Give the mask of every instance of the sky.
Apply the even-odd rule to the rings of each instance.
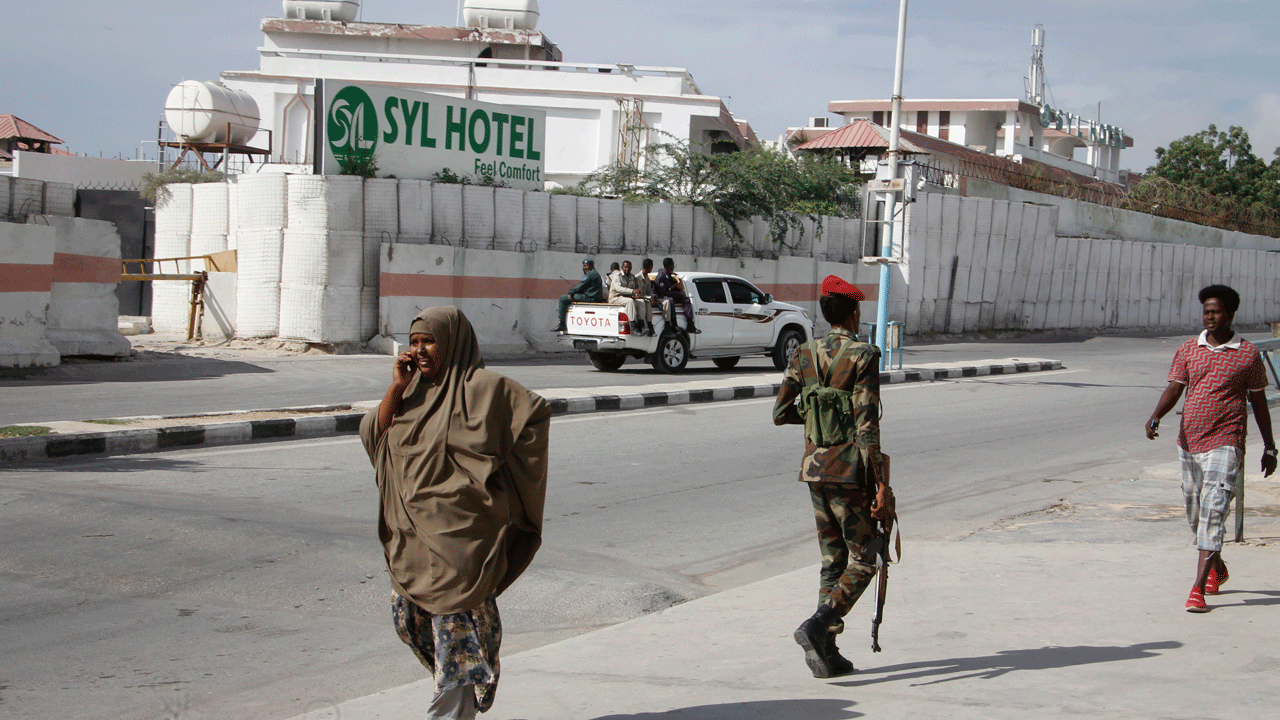
[[[908,99],[991,98],[1022,99],[1030,62],[1032,31],[1037,22],[1046,28],[1045,66],[1052,106],[1096,119],[1122,127],[1135,142],[1121,157],[1121,168],[1142,171],[1155,162],[1155,148],[1208,127],[1240,125],[1250,134],[1255,154],[1270,162],[1280,140],[1280,4],[1272,0],[1078,0],[1054,4],[1021,0],[912,0],[908,10],[904,97]],[[705,94],[721,96],[738,119],[748,121],[761,139],[774,139],[813,116],[824,116],[831,100],[886,98],[891,95],[899,2],[888,0],[838,3],[796,0],[541,0],[539,30],[560,47],[567,62],[635,64],[687,68]],[[0,113],[12,113],[61,138],[72,152],[109,157],[153,156],[157,123],[170,87],[185,79],[215,80],[221,71],[257,69],[261,18],[283,15],[280,0],[115,0],[44,0],[7,6],[0,78]],[[364,0],[360,11],[364,21],[454,26],[458,0]]]

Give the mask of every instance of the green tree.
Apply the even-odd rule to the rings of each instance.
[[[737,240],[742,237],[737,225],[757,215],[769,222],[774,242],[779,242],[792,227],[802,227],[801,218],[806,216],[818,223],[814,232],[821,233],[821,215],[850,217],[858,214],[860,179],[852,169],[833,160],[808,156],[795,159],[780,151],[753,146],[740,152],[709,154],[692,142],[675,140],[648,145],[642,170],[630,165],[611,165],[597,170],[568,192],[581,195],[620,197],[632,201],[662,201],[706,207],[721,232]]]
[[[1263,204],[1273,208],[1280,208],[1280,149],[1275,153],[1278,157],[1269,165],[1254,154],[1247,131],[1238,126],[1231,126],[1224,132],[1211,123],[1207,130],[1172,141],[1167,148],[1156,148],[1157,164],[1147,169],[1147,175],[1164,178],[1174,183],[1201,189],[1214,195],[1230,198],[1245,204]]]

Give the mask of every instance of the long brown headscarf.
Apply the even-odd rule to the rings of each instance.
[[[379,533],[395,591],[436,615],[473,610],[494,593],[501,593],[527,568],[540,544],[547,471],[550,407],[545,400],[507,377],[485,370],[472,325],[456,307],[443,307],[425,309],[411,325],[411,333],[431,333],[441,347],[444,370],[432,381],[417,372],[404,392],[401,408],[386,431],[379,435],[376,409],[361,420],[360,436],[374,466],[381,498]]]

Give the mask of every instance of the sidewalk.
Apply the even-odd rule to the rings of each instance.
[[[874,585],[850,615],[839,645],[861,672],[829,681],[812,678],[790,633],[812,611],[817,581],[817,565],[698,600],[562,642],[505,657],[497,700],[485,720],[759,720],[871,718],[1017,719],[1055,717],[1122,718],[1270,718],[1280,683],[1280,631],[1274,617],[1280,597],[1275,545],[1280,542],[1280,481],[1250,472],[1245,544],[1225,546],[1232,577],[1205,616],[1183,611],[1197,555],[1182,510],[1177,462],[1151,467],[1138,478],[1093,488],[1045,511],[1008,520],[955,542],[912,542],[908,515],[902,564],[892,566],[880,655],[868,649]],[[425,680],[299,716],[295,720],[365,720],[421,717],[433,693],[432,682]],[[417,662],[406,648],[403,662]]]
[[[47,427],[56,434],[0,439],[0,465],[32,462],[79,456],[123,455],[177,449],[332,436],[357,432],[360,418],[379,403],[379,397],[357,403],[176,416],[137,416],[85,422],[79,421],[21,422],[14,425]],[[660,381],[639,385],[535,389],[550,401],[554,415],[639,409],[649,407],[776,396],[780,382],[761,383],[759,374],[701,379],[678,376],[657,376]],[[1061,369],[1059,360],[1019,357],[917,365],[880,373],[883,384],[1011,374]]]

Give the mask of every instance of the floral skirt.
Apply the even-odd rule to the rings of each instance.
[[[494,595],[490,597],[481,606],[469,611],[445,615],[435,615],[397,594],[393,598],[393,617],[398,634],[402,641],[412,649],[420,661],[432,672],[437,693],[468,685],[474,686],[477,710],[486,712],[493,703],[500,672],[499,653],[502,633],[501,622]]]

